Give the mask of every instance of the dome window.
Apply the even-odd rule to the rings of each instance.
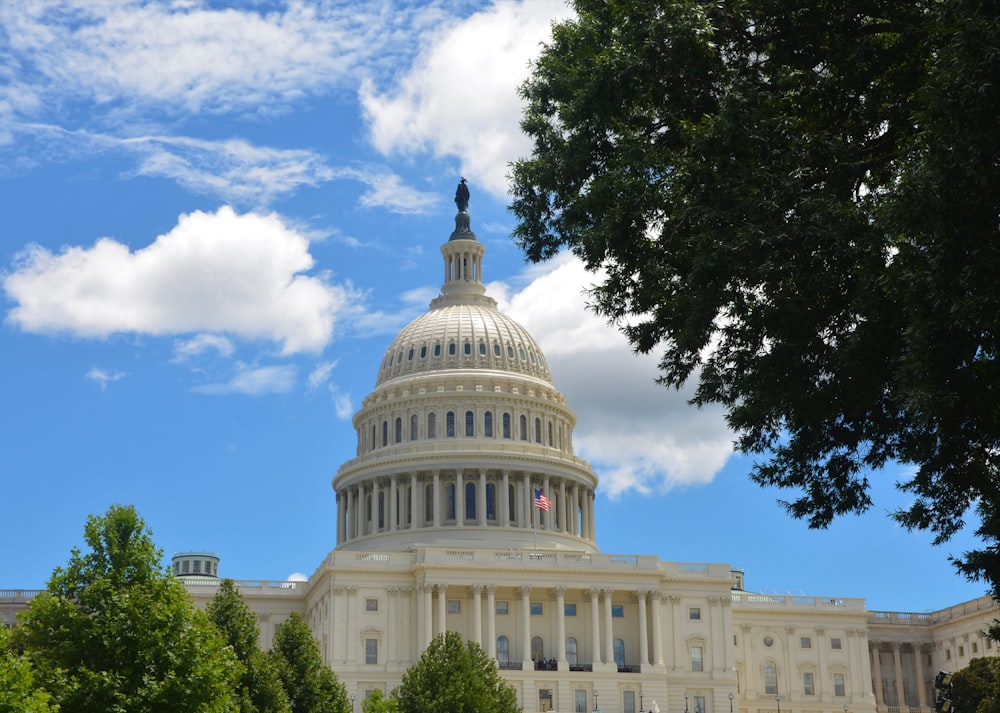
[[[448,346],[448,352],[449,356],[453,356],[455,355],[457,350],[454,342],[450,342]]]
[[[450,411],[446,415],[446,437],[455,437],[455,413]]]
[[[411,347],[408,352],[408,356],[407,357],[408,361],[412,361],[414,357],[415,352],[413,348]]]
[[[441,344],[437,342],[434,346],[433,354],[436,358],[441,356]]]
[[[463,346],[464,354],[467,356],[471,355],[472,351],[471,345],[469,342],[465,342]]]
[[[526,360],[526,356],[525,352],[523,348],[519,348],[519,357],[522,362]]]
[[[487,348],[485,342],[480,342],[479,345],[479,355],[482,356],[486,356],[487,354]]]
[[[398,364],[402,364],[403,360],[403,352],[401,349],[398,353],[396,363]]]
[[[534,352],[530,350],[528,354],[530,362],[533,366],[536,363],[535,356]]]
[[[501,348],[499,343],[494,341],[493,346],[493,352],[495,357],[500,357],[501,355]]]
[[[426,345],[421,346],[420,354],[420,358],[422,359],[426,358],[427,354],[427,349]]]

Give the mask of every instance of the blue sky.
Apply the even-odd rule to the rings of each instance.
[[[86,517],[118,502],[135,504],[166,554],[194,548],[218,552],[225,577],[278,579],[312,573],[335,543],[336,511],[330,480],[356,447],[350,417],[374,384],[376,366],[393,336],[437,294],[443,270],[438,249],[453,229],[455,184],[462,175],[470,182],[472,227],[487,248],[484,273],[491,295],[542,344],[557,384],[579,416],[574,443],[602,479],[597,502],[599,545],[603,552],[653,554],[670,561],[725,562],[744,569],[750,589],[866,598],[871,609],[918,611],[941,608],[985,592],[955,575],[946,557],[975,545],[967,533],[936,549],[925,534],[904,532],[884,516],[906,502],[891,486],[898,473],[876,474],[874,510],[817,533],[788,518],[774,501],[782,495],[748,482],[749,460],[735,454],[720,410],[689,408],[685,396],[654,385],[655,357],[636,357],[616,332],[586,310],[587,273],[568,256],[528,267],[512,242],[505,177],[509,163],[529,150],[519,128],[517,88],[552,21],[569,14],[562,1],[342,2],[39,0],[31,3],[0,3],[0,569],[0,588],[39,588],[80,543]]]

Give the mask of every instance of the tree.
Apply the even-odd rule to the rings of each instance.
[[[272,648],[269,655],[276,666],[279,677],[290,702],[293,713],[352,713],[346,690],[333,671],[323,663],[318,645],[308,626],[297,613],[293,612],[277,629]]]
[[[361,708],[363,713],[399,713],[399,703],[394,697],[385,695],[380,689],[374,689],[362,702]]]
[[[515,237],[530,261],[544,260],[567,247],[601,278],[592,295],[594,309],[620,327],[638,352],[660,352],[660,382],[672,388],[695,382],[693,405],[722,404],[740,450],[755,457],[751,479],[796,493],[784,506],[791,515],[823,529],[837,516],[870,508],[869,477],[902,463],[913,475],[896,485],[912,496],[911,505],[892,514],[904,527],[931,530],[938,545],[962,528],[970,507],[978,514],[977,534],[985,546],[954,561],[969,579],[985,579],[1000,596],[1000,328],[1000,292],[995,285],[1000,259],[1000,30],[995,3],[961,0],[806,2],[799,0],[575,0],[577,18],[557,24],[520,93],[527,103],[521,126],[533,142],[533,153],[511,167]]]
[[[954,710],[958,713],[1000,713],[1000,657],[984,657],[972,659],[967,667],[956,672],[952,680],[950,696]]]
[[[103,517],[89,516],[83,535],[90,550],[85,554],[74,547],[67,567],[56,569],[44,592],[33,599],[21,625],[13,632],[17,644],[34,666],[40,687],[51,694],[61,713],[88,713],[94,711],[141,713],[164,710],[221,713],[233,710],[231,692],[239,672],[239,664],[205,615],[194,608],[184,587],[161,567],[162,554],[153,544],[151,534],[132,506],[113,505]]]
[[[34,678],[34,672],[30,661],[24,656],[17,653],[10,647],[8,630],[0,624],[0,713],[48,713],[54,710],[49,704],[51,696],[37,687]]]
[[[401,684],[392,695],[399,703],[399,713],[520,713],[514,689],[499,674],[496,662],[486,654],[482,647],[473,642],[463,642],[461,635],[453,631],[448,631],[433,639],[416,664],[405,672]]]
[[[216,625],[242,665],[243,671],[234,695],[238,710],[242,713],[290,713],[291,707],[274,664],[259,647],[259,629],[256,618],[239,593],[232,579],[224,579],[218,591],[206,610],[209,619]]]

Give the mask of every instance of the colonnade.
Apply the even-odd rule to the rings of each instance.
[[[925,653],[921,647],[909,645],[904,653],[902,643],[896,642],[888,643],[872,641],[870,645],[871,666],[876,704],[880,708],[885,706],[903,708],[917,706],[921,709],[928,708],[928,680],[935,673],[925,671],[923,657]],[[907,675],[903,660],[904,654],[911,654],[913,661],[912,675],[916,680]],[[882,664],[883,654],[891,654],[891,670],[885,670]]]
[[[337,544],[379,533],[442,527],[498,527],[555,531],[594,541],[594,495],[592,487],[577,480],[559,476],[527,472],[497,471],[483,468],[401,473],[366,480],[339,488],[337,492]],[[535,489],[542,491],[552,504],[548,513],[534,506]]]

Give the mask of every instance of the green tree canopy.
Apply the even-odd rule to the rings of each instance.
[[[333,671],[323,663],[318,644],[308,626],[298,614],[294,612],[278,628],[269,655],[276,667],[283,686],[290,702],[293,713],[352,713],[346,690]]]
[[[45,592],[35,597],[13,636],[33,665],[41,688],[51,694],[61,713],[151,713],[158,711],[221,713],[233,710],[231,692],[241,668],[215,627],[192,604],[184,587],[161,567],[162,553],[155,548],[149,531],[132,506],[113,505],[104,516],[89,516],[83,535],[90,551],[73,550],[67,567],[56,569]]]
[[[33,669],[29,658],[14,651],[9,642],[10,635],[6,627],[0,624],[0,713],[49,713],[54,710],[49,703],[51,696],[36,685]]]
[[[418,661],[404,675],[401,683],[392,696],[398,701],[400,713],[520,713],[514,689],[499,674],[496,661],[486,655],[482,647],[473,642],[463,642],[461,635],[453,631],[448,631],[433,639]]]
[[[956,713],[1000,713],[1000,657],[983,657],[973,659],[967,667],[956,672],[953,677],[950,697]]]
[[[374,689],[362,702],[361,707],[362,713],[399,713],[399,703],[394,697],[385,695],[380,689]]]
[[[205,610],[209,618],[218,628],[227,642],[244,668],[234,695],[240,713],[290,713],[291,707],[273,662],[261,649],[259,643],[260,630],[255,616],[237,590],[232,579],[226,579],[221,582],[218,592]]]
[[[533,152],[511,168],[515,237],[531,261],[543,260],[568,247],[600,278],[592,296],[595,309],[621,328],[637,351],[660,353],[661,383],[673,387],[696,382],[693,404],[723,404],[740,450],[757,458],[751,476],[760,485],[792,489],[787,511],[815,528],[870,507],[869,478],[891,463],[905,464],[912,475],[898,484],[913,500],[893,516],[908,528],[930,529],[939,545],[961,528],[970,507],[978,514],[977,534],[986,545],[955,562],[969,578],[985,578],[1000,595],[1000,316],[1000,229],[1000,30],[995,3],[972,0],[847,0],[830,4],[795,0],[575,0],[576,18],[558,24],[520,92],[527,103],[521,126],[533,142]]]

